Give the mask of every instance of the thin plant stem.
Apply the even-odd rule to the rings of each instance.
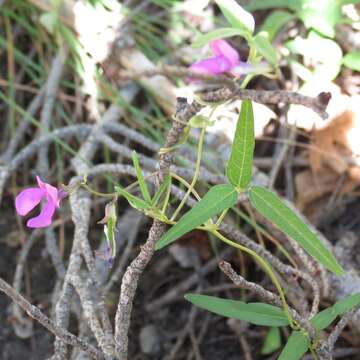
[[[294,268],[298,268],[298,266],[295,261],[281,243],[277,240],[267,231],[244,213],[244,212],[239,209],[233,206],[232,210],[240,217],[246,222],[249,224],[256,230],[260,233],[264,235],[268,240],[274,244],[277,248],[288,260]]]
[[[309,348],[310,352],[314,360],[318,360],[318,357],[315,350],[313,345],[311,344],[310,343]]]
[[[166,209],[168,205],[170,199],[171,191],[171,180],[167,189],[166,188],[166,193],[163,206],[161,211],[162,213],[162,214],[166,215]]]
[[[171,172],[170,173],[171,177],[172,177],[182,183],[186,188],[190,189],[191,185],[184,179],[175,173]],[[192,193],[199,202],[201,199],[200,195],[197,192],[193,187],[191,190]]]
[[[175,220],[175,219],[185,204],[187,199],[190,195],[197,181],[200,174],[200,169],[202,156],[203,146],[206,131],[206,127],[204,126],[201,130],[198,147],[197,159],[195,171],[194,176],[190,185],[185,195],[181,201],[178,207],[173,214],[170,220]]]
[[[117,192],[109,193],[105,193],[99,192],[93,189],[88,185],[84,182],[83,181],[80,185],[85,188],[88,192],[97,196],[104,197],[113,197],[117,195],[119,194]],[[123,189],[126,191],[128,191],[135,187],[137,184],[138,186],[138,180],[135,181]],[[144,179],[147,179],[152,177],[156,175],[159,172],[154,172],[146,176],[144,176]]]
[[[223,210],[218,219],[216,223],[217,228],[219,226],[220,226],[221,223],[224,218],[229,210],[229,208],[224,210]]]
[[[101,197],[113,197],[117,195],[117,193],[116,192],[112,193],[105,193],[99,192],[95,190],[94,191],[91,187],[84,183],[81,183],[81,186],[85,188],[88,192],[94,195]]]
[[[268,275],[278,291],[281,301],[283,305],[283,309],[289,321],[289,323],[292,328],[296,328],[294,321],[290,313],[285,297],[284,293],[280,284],[270,265],[260,256],[252,250],[244,246],[234,242],[224,236],[216,230],[210,229],[208,231],[225,243],[242,251],[248,254],[254,258],[260,265]]]

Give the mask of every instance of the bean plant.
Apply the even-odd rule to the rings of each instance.
[[[100,222],[104,225],[104,231],[108,245],[105,251],[96,253],[111,265],[116,253],[115,228],[117,220],[116,204],[119,197],[124,197],[130,205],[150,217],[168,225],[170,227],[156,243],[155,250],[160,251],[187,233],[195,229],[207,232],[221,242],[251,257],[268,276],[276,290],[281,306],[277,306],[264,302],[247,302],[199,294],[186,294],[184,299],[199,307],[223,316],[241,320],[257,325],[270,327],[269,338],[279,338],[278,327],[289,327],[291,333],[279,357],[280,360],[298,360],[309,350],[315,358],[321,340],[320,332],[330,326],[337,317],[360,305],[360,294],[354,294],[313,315],[308,320],[314,331],[312,335],[296,317],[288,304],[286,293],[280,282],[279,277],[268,260],[257,252],[225,236],[221,230],[221,226],[229,214],[229,210],[237,205],[240,199],[247,199],[253,208],[257,212],[297,244],[320,265],[337,276],[344,276],[344,271],[334,256],[316,235],[289,205],[274,192],[266,187],[253,185],[253,161],[255,145],[253,104],[251,100],[243,100],[242,102],[225,174],[227,181],[210,187],[203,196],[196,190],[201,170],[204,141],[207,129],[213,122],[212,116],[195,115],[186,125],[185,134],[182,143],[186,142],[191,128],[195,128],[199,131],[196,166],[193,178],[190,183],[175,172],[169,172],[154,194],[152,194],[139,163],[138,155],[134,151],[132,158],[138,181],[125,188],[116,185],[113,200],[106,206],[104,219]],[[274,32],[272,27],[254,34],[255,23],[252,15],[241,7],[233,0],[216,0],[229,25],[198,37],[195,41],[194,46],[200,47],[210,43],[214,57],[197,62],[189,70],[215,76],[230,71],[234,76],[234,81],[244,89],[252,78],[260,74],[270,77],[276,76],[279,72],[279,57],[271,42]],[[47,198],[47,204],[38,217],[29,220],[28,227],[44,227],[50,224],[56,208],[70,189],[58,190],[38,178],[39,188],[28,189],[19,194],[16,201],[17,212],[21,215],[25,215],[43,199]],[[223,39],[239,35],[246,41],[249,48],[249,55],[246,63],[240,61],[237,52]],[[181,184],[185,190],[182,199],[172,212],[172,185],[174,181]],[[133,195],[132,190],[136,186],[140,188],[141,197]],[[281,23],[292,18],[293,14],[281,15]],[[90,191],[98,195],[103,195],[92,190],[84,179],[82,185]],[[161,148],[162,154],[172,151],[172,148]],[[206,106],[212,106],[214,111],[218,105],[202,104]],[[299,16],[305,17],[307,13],[301,12]],[[322,31],[332,31],[323,26]],[[182,121],[174,117],[174,121]],[[185,210],[190,203],[190,209]]]

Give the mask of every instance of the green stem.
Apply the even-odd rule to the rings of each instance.
[[[253,74],[247,74],[245,78],[241,84],[240,88],[243,89],[245,89],[248,84],[254,76]]]
[[[171,192],[171,180],[168,187],[166,190],[166,195],[165,197],[163,206],[161,211],[165,216],[167,206],[168,206],[169,201]]]
[[[104,197],[113,197],[119,194],[115,193],[117,192],[111,193],[105,193],[99,192],[93,189],[88,185],[84,182],[83,181],[80,185],[86,189],[88,191],[93,194],[97,196]],[[137,179],[136,181],[124,188],[124,190],[128,191],[135,187],[139,183]],[[154,172],[144,177],[144,179],[147,179],[156,175],[157,173],[158,172]]]
[[[201,200],[201,198],[194,188],[191,189],[191,186],[186,180],[174,173],[170,172],[170,175],[180,182],[186,187],[191,190],[191,191],[195,198],[199,201]],[[210,219],[207,221],[207,225],[212,226],[214,226],[212,220]],[[204,230],[207,230],[206,226],[205,227],[200,229]],[[172,218],[171,221],[173,221]],[[197,227],[199,228],[201,227]]]
[[[287,250],[274,238],[262,227],[260,226],[248,216],[243,212],[239,209],[235,207],[231,208],[235,213],[249,224],[256,230],[263,234],[265,236],[272,242],[274,243],[277,248],[288,260],[292,265],[294,268],[298,268],[298,266]]]
[[[309,349],[311,353],[314,360],[318,360],[318,357],[314,348],[312,344],[310,344]]]
[[[198,147],[197,158],[196,166],[194,176],[190,185],[185,195],[181,201],[178,207],[173,214],[170,220],[175,220],[177,216],[183,207],[186,202],[187,199],[191,193],[197,181],[200,174],[200,168],[202,156],[203,144],[205,136],[206,131],[206,127],[204,126],[201,130]]]
[[[257,51],[253,45],[250,45],[250,49],[248,58],[248,62],[252,63],[256,56]],[[254,74],[247,74],[242,82],[240,86],[242,88],[240,89],[245,89],[248,84],[254,76]]]
[[[216,223],[216,226],[219,227],[222,221],[226,215],[229,209],[230,208],[223,210],[218,219]]]
[[[175,173],[171,172],[170,171],[170,175],[175,179],[182,183],[185,187],[189,189],[191,186],[187,181]],[[197,193],[195,189],[191,189],[192,194],[193,194],[198,201],[202,200],[201,199],[200,195]]]
[[[117,195],[117,193],[105,193],[99,192],[97,191],[92,189],[91,187],[84,183],[81,183],[81,186],[85,188],[88,192],[97,196],[104,197],[113,197]]]
[[[276,288],[277,288],[281,301],[283,305],[283,309],[289,321],[289,323],[292,328],[295,327],[294,321],[290,313],[285,297],[284,293],[280,284],[270,265],[260,256],[252,250],[244,246],[234,242],[228,239],[216,230],[210,229],[208,231],[217,237],[222,241],[227,244],[240,250],[248,254],[254,258],[260,265],[268,275]]]

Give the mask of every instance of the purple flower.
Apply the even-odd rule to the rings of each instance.
[[[67,195],[63,190],[59,190],[53,186],[44,182],[37,176],[38,188],[29,188],[24,190],[18,194],[15,200],[15,205],[17,213],[22,216],[26,215],[40,203],[42,199],[46,199],[45,205],[43,206],[39,215],[28,220],[26,225],[31,228],[40,228],[49,226],[51,224],[55,209],[59,207],[60,201]]]
[[[231,72],[235,76],[237,76],[251,72],[252,66],[245,62],[240,62],[240,57],[238,53],[227,41],[219,39],[214,41],[210,42],[210,47],[212,51],[215,56],[210,58],[199,61],[190,66],[190,70],[203,74],[214,75],[221,74],[227,72]]]

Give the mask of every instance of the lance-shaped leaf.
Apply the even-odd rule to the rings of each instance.
[[[291,9],[295,11],[302,9],[301,8],[301,3],[305,0],[252,0],[246,7],[247,10],[252,12],[258,10],[262,10],[274,8],[283,7]]]
[[[309,338],[300,332],[298,331],[293,331],[288,339],[288,340],[279,357],[278,360],[297,360],[302,359],[303,355],[307,352],[308,348],[309,348],[310,342]]]
[[[248,31],[234,28],[220,28],[209,32],[205,34],[199,35],[199,36],[195,38],[194,42],[192,43],[192,47],[197,48],[202,47],[207,44],[214,40],[228,38],[226,37],[231,37],[236,35],[241,36],[248,40],[251,38]]]
[[[160,200],[163,194],[168,188],[171,184],[172,179],[170,175],[166,175],[165,179],[164,180],[161,184],[159,188],[156,192],[151,202],[152,206],[156,206]]]
[[[338,275],[343,275],[344,271],[338,263],[332,254],[321,242],[318,238],[308,227],[277,195],[263,187],[254,186],[249,190],[250,202],[259,213],[269,220],[288,236],[299,243],[304,249],[310,255],[320,262],[324,267]]]
[[[324,329],[328,326],[335,320],[337,316],[339,316],[352,309],[360,305],[360,293],[356,293],[338,301],[330,307],[320,312],[311,319],[311,324],[319,331]]]
[[[255,26],[255,22],[254,18],[252,14],[243,9],[235,0],[215,0],[220,9],[227,21],[235,28],[247,30],[251,35],[253,33]]]
[[[288,319],[285,314],[280,308],[264,303],[247,303],[240,301],[233,300],[198,294],[186,294],[184,298],[197,306],[201,308],[226,317],[238,319],[257,325],[268,326],[281,326],[288,325]]]
[[[271,64],[275,66],[277,65],[278,61],[277,53],[275,49],[269,40],[267,32],[259,32],[254,38],[254,45],[257,51]]]
[[[186,233],[203,224],[212,217],[233,206],[237,202],[238,194],[235,188],[229,184],[222,184],[213,186],[198,203],[196,203],[194,207],[181,217],[177,223],[173,226],[160,238],[155,247],[156,250],[160,249],[174,241]]]
[[[139,162],[137,154],[134,150],[132,153],[132,158],[136,173],[140,189],[143,196],[146,202],[150,203],[151,201],[151,199],[148,188],[143,175],[142,172]]]
[[[145,210],[151,208],[151,204],[148,203],[140,198],[137,197],[129,193],[125,190],[121,188],[118,186],[115,187],[116,192],[125,197],[131,206],[139,210]]]
[[[254,118],[251,100],[244,100],[241,105],[241,109],[237,124],[230,157],[226,171],[229,181],[236,187],[242,189],[246,188],[250,182],[252,176],[253,156],[255,144],[254,129]]]
[[[328,326],[334,321],[336,317],[341,315],[355,307],[360,305],[360,293],[356,293],[346,298],[340,300],[330,307],[320,312],[310,320],[311,323],[318,332],[324,329]],[[293,332],[289,338],[287,343],[282,351],[278,360],[297,360],[301,359],[308,349],[310,344],[309,338],[299,332]]]
[[[331,324],[336,318],[336,317],[341,315],[355,307],[360,305],[360,292],[352,295],[338,301],[330,307],[320,312],[316,315],[310,320],[311,323],[317,331],[321,331]],[[310,344],[309,338],[299,332],[293,332],[289,338],[287,343],[282,351],[278,360],[297,360],[301,359],[308,349]]]

